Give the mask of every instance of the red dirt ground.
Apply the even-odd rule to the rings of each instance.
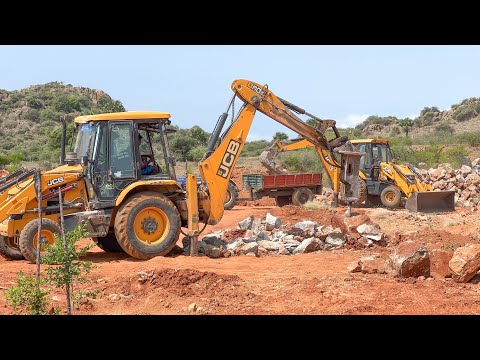
[[[477,243],[480,218],[477,213],[462,208],[453,213],[433,215],[414,214],[404,210],[369,209],[357,208],[351,221],[369,219],[380,226],[390,239],[390,246],[358,250],[350,249],[317,252],[292,256],[270,255],[258,257],[240,256],[212,260],[204,256],[194,257],[175,255],[142,261],[120,254],[105,253],[98,248],[91,249],[86,258],[97,265],[90,277],[94,283],[83,287],[100,290],[98,298],[81,304],[76,314],[480,314],[480,285],[476,283],[458,284],[449,279],[399,279],[377,274],[348,274],[347,265],[363,256],[376,252],[390,253],[395,243],[412,239],[426,243],[429,248],[454,248],[467,243]],[[204,234],[223,229],[234,229],[239,221],[251,215],[263,216],[268,212],[280,217],[284,224],[308,219],[346,229],[344,222],[345,208],[308,210],[292,206],[281,208],[249,205],[236,207],[226,213],[220,224],[207,227]],[[35,266],[24,261],[10,261],[0,258],[0,314],[14,314],[4,298],[5,289],[13,284],[19,270],[34,274]],[[137,272],[152,270],[154,275],[144,283],[139,282]],[[63,295],[54,291],[51,295],[54,306],[64,306]],[[192,313],[186,309],[192,302],[202,309]]]

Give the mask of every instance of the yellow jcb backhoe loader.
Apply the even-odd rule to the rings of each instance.
[[[326,151],[349,144],[348,139],[339,135],[334,121],[320,121],[318,128],[310,127],[293,113],[312,115],[300,108],[278,97],[265,86],[246,80],[235,80],[231,86],[234,94],[226,111],[220,117],[210,138],[206,153],[198,165],[202,183],[198,186],[195,174],[187,174],[185,191],[177,180],[168,144],[170,114],[162,112],[124,112],[81,116],[74,118],[76,142],[66,154],[66,117],[62,119],[61,166],[49,171],[25,170],[10,174],[0,186],[0,253],[8,259],[26,259],[35,263],[37,245],[52,244],[60,230],[60,215],[59,192],[63,194],[64,230],[68,231],[80,223],[85,224],[92,238],[103,250],[112,252],[123,251],[140,260],[167,254],[179,239],[180,232],[192,237],[192,250],[200,233],[200,223],[214,225],[222,219],[226,194],[232,172],[242,150],[255,114],[259,111],[287,127]],[[342,166],[340,176],[344,185],[340,195],[346,202],[358,199],[357,183],[351,178],[358,175],[359,152],[340,151]],[[243,104],[229,126],[222,132],[235,98],[242,100]],[[41,205],[42,223],[37,219],[37,183],[41,189]],[[332,128],[337,137],[329,142],[323,134],[327,128]],[[36,237],[41,224],[41,240]],[[187,233],[182,231],[180,227],[186,227]],[[151,163],[145,167],[145,160]]]
[[[454,191],[433,191],[432,186],[424,181],[423,177],[409,164],[404,165],[398,164],[390,148],[388,140],[384,139],[356,139],[350,141],[356,147],[359,152],[365,154],[360,158],[359,185],[360,193],[358,203],[365,201],[371,205],[378,205],[382,204],[386,207],[392,209],[398,207],[401,202],[402,198],[406,198],[405,207],[411,211],[426,212],[446,212],[455,210]],[[264,152],[268,155],[268,159],[261,162],[272,171],[272,164],[277,152],[296,150],[310,147],[314,147],[322,162],[323,166],[331,181],[334,193],[334,206],[338,205],[338,195],[340,183],[339,178],[339,164],[330,156],[329,152],[316,146],[307,140],[303,139],[284,146],[279,140],[275,142],[276,152],[271,149]]]

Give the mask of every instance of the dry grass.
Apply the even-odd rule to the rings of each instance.
[[[327,202],[323,201],[313,200],[314,201],[309,201],[301,206],[304,208],[308,210],[316,210],[329,208],[333,207]]]

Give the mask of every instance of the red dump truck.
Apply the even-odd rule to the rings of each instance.
[[[322,173],[299,173],[297,174],[284,174],[272,175],[246,174],[242,175],[242,183],[243,189],[248,190],[250,194],[250,200],[260,199],[265,196],[274,197],[276,201],[276,205],[281,207],[289,204],[300,205],[304,204],[309,201],[313,200],[315,194],[321,194],[322,190]]]

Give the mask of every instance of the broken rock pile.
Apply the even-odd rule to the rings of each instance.
[[[340,228],[335,228],[330,225],[320,225],[316,222],[307,220],[296,223],[291,227],[283,225],[280,218],[267,213],[265,218],[256,219],[252,216],[241,221],[236,230],[227,230],[205,235],[198,244],[199,253],[202,253],[212,258],[228,257],[234,255],[241,255],[256,256],[269,253],[284,255],[293,255],[321,250],[329,250],[343,247],[347,242],[347,238],[342,232]],[[183,241],[184,252],[190,252],[190,238],[185,237]],[[231,239],[231,233],[238,234],[239,230],[244,230],[244,235]]]
[[[452,190],[456,192],[455,197],[455,204],[458,206],[470,207],[480,205],[480,176],[475,169],[479,168],[476,166],[480,161],[480,159],[475,159],[472,164],[473,168],[464,164],[460,169],[454,169],[448,164],[440,164],[436,169],[432,168],[425,170],[419,170],[423,177],[431,184],[434,190]]]

